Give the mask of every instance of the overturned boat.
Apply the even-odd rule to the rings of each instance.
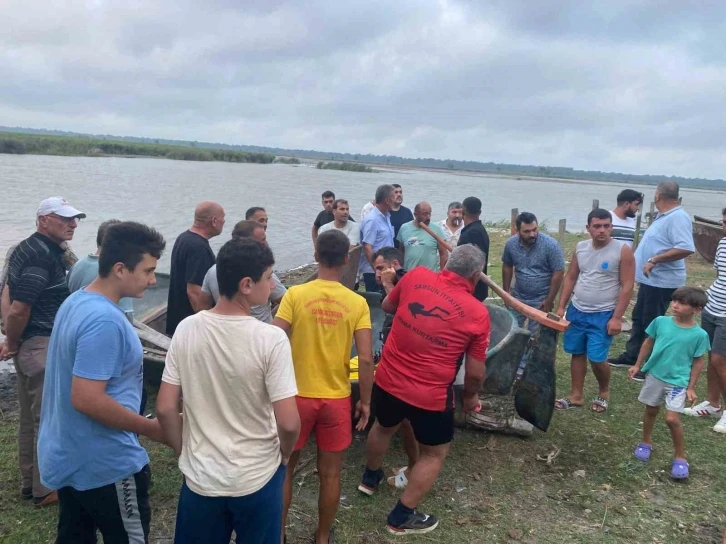
[[[694,216],[692,229],[695,247],[698,252],[707,262],[712,263],[714,262],[719,242],[724,235],[722,223],[719,221],[709,219],[698,216]]]
[[[531,337],[530,332],[519,327],[511,313],[505,308],[492,303],[487,303],[491,324],[491,338],[486,360],[486,378],[479,392],[482,408],[480,413],[463,413],[461,401],[464,383],[455,383],[456,400],[456,422],[458,426],[523,434],[531,432],[518,433],[518,416],[541,430],[546,431],[552,417],[555,398],[555,361],[558,332],[543,326],[535,337]],[[159,384],[170,339],[164,335],[169,281],[168,274],[157,274],[157,284],[147,290],[143,298],[135,300],[136,330],[144,345],[144,375],[147,382],[155,387]],[[378,361],[382,348],[382,331],[386,313],[381,308],[382,297],[380,293],[360,292],[369,306],[371,315],[374,361]],[[350,264],[344,271],[341,282],[352,290],[356,282],[357,265]],[[359,398],[358,370],[354,365],[351,371],[353,407]],[[526,353],[528,362],[521,376],[517,376],[520,362]],[[356,248],[351,251],[350,263],[357,263],[361,249]],[[350,358],[355,360],[357,353],[353,345]],[[318,276],[314,273],[305,280],[310,282]]]

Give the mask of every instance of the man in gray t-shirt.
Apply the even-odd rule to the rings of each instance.
[[[277,276],[273,273],[271,277],[274,283],[274,287],[271,291],[269,300],[266,304],[253,306],[251,308],[250,315],[263,322],[271,323],[273,319],[273,314],[272,309],[273,305],[277,305],[286,293],[286,289]],[[232,234],[232,238],[250,238],[263,243],[267,245],[266,234],[266,226],[255,221],[245,220],[237,223],[234,228]],[[201,290],[203,298],[205,296],[205,308],[212,308],[217,302],[220,296],[215,264],[209,269],[204,278]]]
[[[588,359],[598,383],[598,395],[592,403],[591,410],[597,413],[604,413],[608,407],[610,392],[610,367],[607,363],[607,355],[613,339],[621,330],[623,316],[631,297],[635,279],[635,261],[632,250],[626,243],[611,238],[612,218],[607,210],[593,209],[588,216],[587,229],[592,240],[579,242],[566,275],[557,313],[561,317],[565,315],[565,307],[572,296],[572,302],[567,310],[566,317],[570,324],[564,335],[564,351],[572,355],[571,368],[571,390],[569,396],[556,401],[555,408],[561,410],[584,405],[583,391]]]

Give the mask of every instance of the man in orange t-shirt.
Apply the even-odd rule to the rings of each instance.
[[[300,454],[310,435],[314,430],[317,447],[317,466],[320,479],[319,521],[315,537],[318,544],[328,543],[340,498],[340,477],[343,453],[352,443],[350,365],[351,342],[355,339],[359,363],[360,400],[356,408],[356,416],[360,416],[356,429],[365,430],[370,413],[371,392],[373,381],[373,361],[370,311],[365,299],[340,283],[341,272],[348,261],[349,241],[346,235],[337,229],[321,233],[317,240],[315,258],[319,265],[318,279],[290,288],[283,298],[273,323],[287,332],[290,338],[298,395],[296,399],[301,420],[301,432],[288,466],[284,491],[284,521],[292,499],[292,479]]]
[[[423,267],[418,267],[406,273],[382,303],[383,311],[396,315],[377,368],[373,393],[377,420],[370,432],[366,444],[366,466],[359,489],[370,496],[383,479],[382,463],[391,438],[403,421],[407,419],[420,446],[420,457],[411,471],[408,484],[401,498],[389,515],[387,529],[392,534],[428,533],[437,527],[436,517],[418,513],[415,509],[436,480],[445,460],[454,432],[454,380],[466,354],[466,370],[463,398],[464,411],[475,411],[479,405],[478,391],[485,377],[485,360],[490,338],[490,318],[486,307],[474,298],[473,294],[486,258],[479,248],[472,245],[455,247],[443,272],[437,274]]]

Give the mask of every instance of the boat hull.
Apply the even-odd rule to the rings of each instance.
[[[692,224],[694,243],[696,249],[701,256],[708,262],[712,263],[714,262],[718,245],[724,234],[721,224],[717,221],[712,220],[697,216],[695,216]]]

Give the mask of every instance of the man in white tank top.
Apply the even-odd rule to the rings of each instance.
[[[610,211],[595,208],[588,216],[587,230],[592,240],[579,242],[566,275],[557,313],[560,317],[565,315],[565,307],[572,296],[572,302],[567,310],[567,317],[571,324],[564,334],[564,351],[572,355],[571,368],[571,390],[569,396],[556,401],[555,409],[563,410],[584,405],[583,391],[588,359],[598,382],[598,395],[592,403],[591,409],[600,414],[607,410],[610,393],[610,368],[607,362],[608,352],[614,336],[620,332],[622,327],[622,317],[630,301],[634,285],[635,263],[632,250],[626,243],[611,238],[612,222]]]

